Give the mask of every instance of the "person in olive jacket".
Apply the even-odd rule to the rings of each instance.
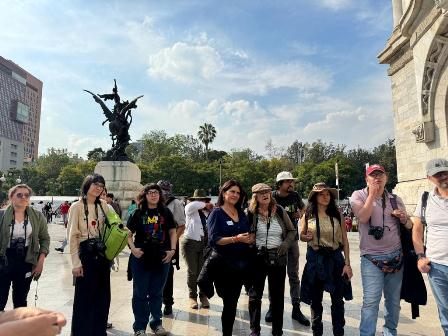
[[[12,282],[13,288],[12,298],[14,308],[23,307],[27,307],[27,298],[31,282],[33,278],[37,280],[40,276],[43,270],[44,261],[49,251],[50,238],[48,232],[46,219],[42,213],[30,207],[30,197],[32,193],[32,189],[25,184],[20,184],[11,188],[8,193],[9,204],[0,216],[0,311],[4,310],[8,299],[9,291]]]

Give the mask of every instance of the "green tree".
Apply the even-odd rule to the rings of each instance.
[[[90,160],[98,162],[102,160],[106,153],[105,152],[101,147],[99,147],[93,149],[87,153],[87,159]]]
[[[205,145],[206,158],[208,162],[208,154],[209,144],[213,142],[216,136],[216,130],[215,128],[212,124],[206,123],[203,124],[205,125],[201,125],[199,130],[198,133],[199,140]]]

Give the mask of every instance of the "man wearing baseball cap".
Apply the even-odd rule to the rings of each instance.
[[[367,187],[361,190],[354,191],[350,199],[351,206],[355,215],[358,219],[359,225],[361,264],[361,273],[363,292],[363,304],[361,309],[360,336],[375,336],[380,301],[383,293],[385,301],[383,335],[388,336],[397,336],[397,327],[399,319],[400,305],[400,297],[403,274],[403,257],[400,236],[400,225],[405,225],[409,230],[412,226],[412,222],[408,220],[405,208],[401,198],[388,192],[385,188],[387,181],[387,175],[384,167],[378,164],[373,164],[366,169],[365,176]]]
[[[287,270],[290,287],[290,294],[293,307],[292,314],[292,318],[303,325],[308,326],[310,325],[310,321],[304,316],[300,309],[300,290],[299,267],[299,246],[298,241],[299,239],[297,226],[303,210],[304,204],[298,192],[294,191],[294,183],[297,179],[293,177],[291,173],[287,171],[284,171],[277,174],[276,181],[276,189],[273,193],[273,196],[277,203],[283,207],[287,212],[294,226],[297,233],[295,239],[291,244],[288,250]],[[272,311],[270,306],[265,318],[266,322],[272,322]]]
[[[426,166],[426,172],[428,180],[435,186],[432,191],[423,193],[416,207],[416,209],[411,219],[413,223],[413,243],[418,259],[417,266],[420,271],[428,274],[430,283],[438,308],[441,325],[445,335],[448,335],[448,161],[440,158],[430,160]],[[426,234],[426,244],[423,242]]]

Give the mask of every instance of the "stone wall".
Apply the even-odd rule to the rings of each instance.
[[[428,160],[438,157],[448,158],[448,141],[447,114],[446,110],[448,83],[447,52],[448,48],[444,49],[438,58],[434,61],[433,53],[435,48],[435,42],[445,38],[448,25],[446,17],[442,15],[440,10],[432,3],[413,0],[411,9],[415,9],[414,13],[407,12],[394,29],[385,49],[379,56],[380,62],[384,64],[390,64],[388,71],[391,81],[397,162],[397,171],[398,183],[394,192],[402,197],[409,211],[413,211],[418,200],[424,190],[430,190],[431,186],[426,178],[425,166]],[[416,135],[412,133],[416,125],[426,122],[434,124],[434,140],[417,141]],[[424,106],[422,96],[428,92],[432,93],[429,110],[423,111]],[[424,84],[430,77],[427,69],[435,69],[429,86]]]

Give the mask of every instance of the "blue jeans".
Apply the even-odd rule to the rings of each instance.
[[[360,336],[374,336],[376,332],[376,327],[378,316],[379,304],[384,290],[384,315],[385,323],[383,327],[383,336],[396,336],[400,309],[400,296],[403,273],[403,267],[399,272],[393,273],[384,273],[363,255],[361,258],[361,272],[363,291],[363,303],[361,311]],[[400,251],[396,251],[387,255],[371,256],[378,260],[388,260],[402,252]]]
[[[149,322],[150,328],[153,330],[162,324],[162,304],[163,290],[169,271],[169,263],[163,264],[160,268],[152,269],[147,269],[142,258],[138,259],[131,255],[131,268],[133,280],[133,288],[132,307],[135,321],[133,325],[134,331],[145,330]]]
[[[448,266],[443,265],[432,262],[430,263],[431,269],[429,273],[429,279],[433,294],[435,298],[438,308],[439,316],[441,323],[442,328],[444,332],[445,336],[448,336]]]

